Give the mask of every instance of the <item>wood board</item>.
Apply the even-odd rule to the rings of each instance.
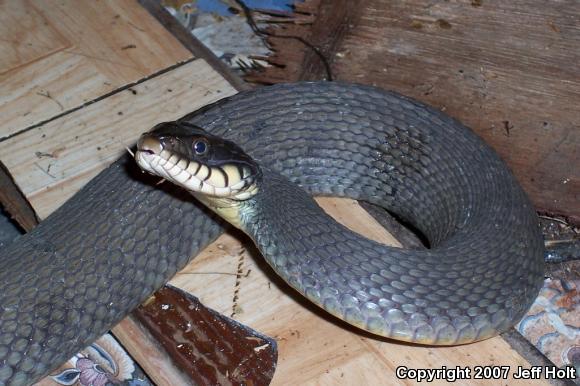
[[[113,1],[67,0],[63,1],[7,0],[0,2],[0,114],[2,118],[0,125],[0,138],[7,137],[54,116],[68,111],[116,89],[156,73],[177,63],[191,58],[192,54],[166,31],[147,11],[134,1]]]

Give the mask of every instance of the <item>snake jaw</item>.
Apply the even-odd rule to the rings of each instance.
[[[219,197],[227,197],[238,194],[244,185],[240,183],[230,187],[212,185],[202,178],[198,178],[194,173],[197,166],[191,163],[187,168],[180,167],[179,163],[175,163],[165,159],[159,155],[145,151],[138,150],[135,155],[135,159],[142,169],[152,174],[163,178],[183,187],[192,192],[204,194]]]

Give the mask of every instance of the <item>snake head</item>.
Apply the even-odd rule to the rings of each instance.
[[[261,171],[257,163],[238,146],[232,142],[210,134],[201,128],[188,123],[168,122],[158,124],[150,131],[142,135],[137,144],[137,150],[135,158],[140,167],[150,173],[156,175],[185,188],[195,194],[200,194],[211,197],[220,197],[240,200],[244,200],[255,194],[257,182],[261,176]]]

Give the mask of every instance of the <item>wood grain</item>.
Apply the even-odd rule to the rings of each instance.
[[[0,125],[0,138],[7,137],[28,127],[70,110],[126,84],[137,81],[172,65],[191,58],[191,54],[143,8],[133,1],[109,1],[71,0],[59,1],[8,0],[0,2],[0,114],[2,118]]]
[[[1,159],[16,183],[32,205],[41,220],[64,202],[101,170],[120,156],[127,146],[131,146],[140,134],[159,122],[176,119],[202,106],[232,94],[236,91],[203,60],[198,59],[159,76],[148,80],[60,118],[25,132],[0,143]]]

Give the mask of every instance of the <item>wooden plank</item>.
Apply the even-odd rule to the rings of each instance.
[[[293,13],[277,18],[267,11],[263,16],[260,11],[250,11],[252,19],[259,25],[263,37],[267,38],[270,55],[266,56],[255,56],[256,59],[266,60],[270,66],[254,71],[250,70],[244,74],[244,80],[259,84],[269,84],[285,82],[293,82],[303,79],[301,75],[310,69],[304,68],[305,57],[315,57],[316,64],[320,64],[321,72],[315,75],[321,75],[312,79],[324,79],[324,66],[320,59],[313,49],[305,44],[309,39],[313,25],[314,17],[320,6],[320,0],[310,0],[303,2],[295,2]],[[343,0],[337,0],[330,6],[340,12],[346,8]],[[315,44],[317,48],[323,53],[329,49],[330,43],[326,41],[324,45]],[[263,27],[264,23],[259,22],[263,20],[267,22],[268,27]],[[334,32],[334,27],[330,26],[325,26]],[[336,23],[344,21],[338,19]],[[240,8],[240,12],[245,11]]]
[[[126,146],[133,144],[140,134],[159,122],[175,119],[202,106],[235,93],[234,89],[202,59],[197,59],[171,71],[148,80],[67,115],[13,137],[0,143],[0,155],[2,161],[41,219],[45,217],[64,202],[101,170],[120,156]]]
[[[0,3],[0,114],[2,118],[0,125],[0,138],[7,137],[26,128],[69,110],[129,83],[137,81],[181,61],[191,58],[191,53],[182,45],[135,1],[59,1],[7,0]]]
[[[413,384],[408,380],[397,380],[395,372],[398,365],[412,368],[471,367],[472,375],[474,366],[496,365],[509,366],[513,372],[519,365],[529,369],[530,364],[499,337],[470,345],[438,348],[416,346],[373,337],[330,316],[305,300],[275,275],[246,237],[236,232],[222,236],[210,246],[172,280],[172,284],[196,294],[204,304],[225,314],[229,314],[241,322],[277,339],[279,346],[279,362],[272,385],[299,384],[304,385],[369,384]],[[317,199],[327,212],[335,215],[339,221],[355,230],[382,242],[393,244],[393,239],[353,200]],[[502,384],[520,384],[545,385],[549,383],[544,380],[514,381],[511,376]],[[487,380],[469,379],[461,384],[490,384]],[[433,384],[449,384],[443,380]],[[237,273],[241,263],[241,274]]]
[[[4,74],[12,69],[22,66],[63,49],[64,39],[53,26],[46,22],[41,14],[23,2],[9,1],[4,1],[0,6],[0,34],[1,38],[0,42],[0,74]]]

